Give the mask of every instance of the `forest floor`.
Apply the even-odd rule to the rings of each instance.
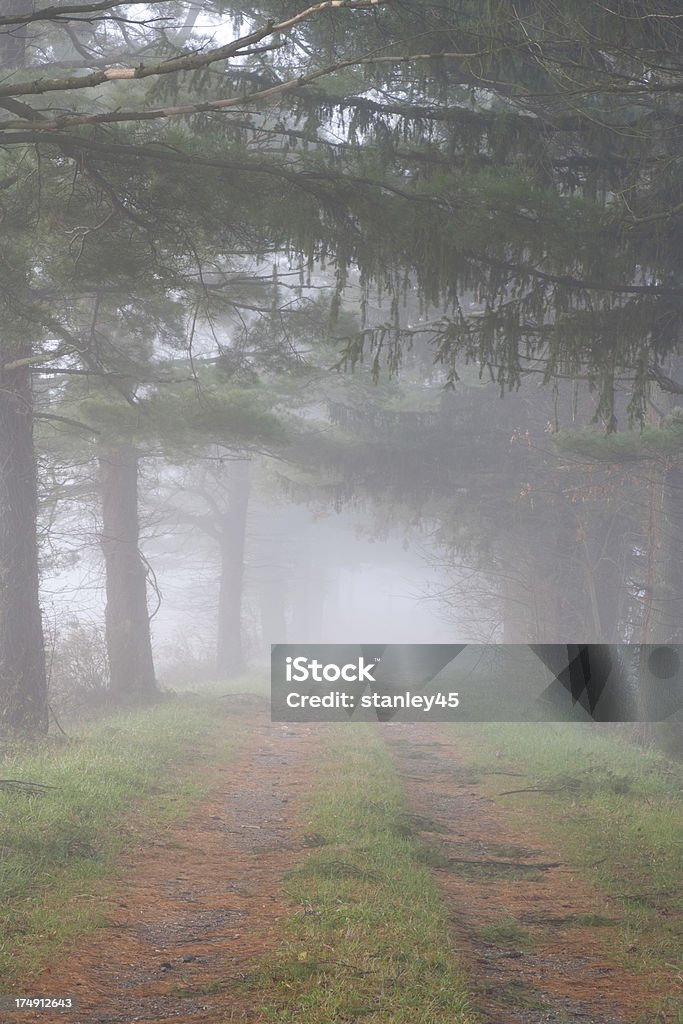
[[[284,726],[270,723],[265,707],[233,705],[247,733],[244,742],[221,763],[204,767],[210,795],[186,817],[126,848],[113,876],[72,898],[100,900],[104,911],[100,928],[65,940],[60,955],[30,979],[12,982],[12,996],[70,997],[77,1009],[7,1012],[7,1021],[95,1024],[256,1022],[474,1024],[672,1024],[680,1019],[672,1009],[676,968],[637,970],[614,952],[613,932],[619,925],[618,903],[595,885],[540,824],[512,825],[504,802],[482,786],[454,734],[441,724],[366,726]],[[349,734],[371,750],[366,762],[349,755]],[[363,833],[363,807],[374,815],[373,833]],[[334,830],[346,807],[351,821],[347,832]],[[420,919],[420,900],[430,907],[430,918]],[[338,803],[326,806],[326,790]]]

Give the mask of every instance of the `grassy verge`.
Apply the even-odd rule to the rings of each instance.
[[[100,901],[89,898],[96,883],[115,870],[116,855],[148,830],[167,825],[182,815],[206,791],[208,776],[202,769],[206,762],[227,756],[237,740],[238,729],[225,704],[218,697],[183,695],[147,708],[114,715],[80,727],[81,738],[67,741],[50,739],[36,746],[6,745],[0,752],[0,779],[30,780],[51,788],[21,791],[0,788],[0,991],[9,991],[13,978],[24,977],[54,956],[62,941],[101,922]]]
[[[457,966],[450,945],[446,912],[418,840],[414,837],[402,792],[385,749],[370,727],[332,729],[320,773],[308,839],[316,848],[287,879],[287,891],[299,908],[290,921],[285,943],[278,955],[242,982],[253,994],[267,1021],[315,1024],[362,1019],[370,1024],[473,1024],[476,1017],[470,1006],[465,981]]]
[[[608,929],[609,948],[634,969],[661,972],[675,978],[683,948],[681,855],[683,766],[629,743],[622,735],[595,725],[494,724],[456,727],[457,744],[466,769],[507,812],[511,825],[532,830],[540,837],[549,837],[583,876],[605,892],[619,925]],[[533,790],[500,796],[504,790]]]

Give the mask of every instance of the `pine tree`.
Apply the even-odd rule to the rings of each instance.
[[[679,342],[681,317],[680,244],[680,22],[674,0],[659,0],[652,12],[629,0],[612,10],[581,0],[560,9],[548,3],[473,5],[456,0],[441,5],[343,0],[301,8],[288,3],[240,9],[219,2],[209,8],[225,24],[244,19],[231,42],[217,42],[195,30],[196,4],[159,4],[157,22],[135,3],[96,2],[36,7],[13,1],[0,16],[5,62],[15,66],[0,87],[3,201],[13,241],[3,258],[5,324],[2,403],[6,438],[22,437],[6,455],[23,480],[33,480],[28,365],[67,358],[72,371],[109,376],[110,347],[87,329],[97,294],[109,288],[187,294],[191,277],[205,298],[221,280],[225,255],[300,254],[312,269],[322,259],[332,259],[339,295],[356,272],[367,300],[379,288],[393,296],[387,324],[366,328],[347,354],[352,362],[368,344],[395,366],[415,333],[428,337],[453,381],[463,357],[490,369],[502,388],[515,387],[526,371],[588,375],[599,394],[599,415],[614,429],[614,379],[626,372],[632,388],[631,414],[642,414],[650,379]],[[40,671],[34,535],[26,525],[22,570],[8,552],[20,535],[8,520],[0,561],[8,593],[26,587],[24,623],[33,622],[32,668],[18,656],[26,645],[5,609],[2,642],[3,685],[8,694],[37,692],[26,727],[43,729],[46,720]],[[401,320],[400,295],[414,288],[435,314],[412,326]],[[9,724],[24,716],[10,695],[2,712]],[[28,524],[33,520],[33,482],[21,497]],[[0,488],[9,508],[18,476],[10,474]],[[128,13],[133,27],[124,33],[114,14]]]

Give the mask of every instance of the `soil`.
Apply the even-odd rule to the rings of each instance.
[[[458,755],[457,745],[445,742],[439,725],[392,725],[382,727],[415,815],[414,822],[429,851],[433,851],[434,870],[447,903],[456,953],[468,966],[480,1014],[495,1024],[655,1024],[647,1007],[654,996],[647,981],[605,956],[605,930],[618,921],[618,908],[575,869],[563,863],[558,852],[538,843],[538,835],[511,829],[498,805],[480,792],[480,787]],[[599,922],[598,927],[581,924],[586,915]]]
[[[283,888],[283,878],[307,853],[306,822],[301,818],[314,774],[321,729],[272,726],[264,714],[251,728],[247,743],[228,767],[218,768],[215,793],[191,819],[156,838],[147,838],[123,866],[125,882],[107,907],[107,926],[80,940],[65,956],[31,983],[31,992],[54,996],[70,996],[79,1003],[76,1012],[21,1013],[17,1020],[51,1024],[126,1024],[169,1021],[175,1024],[215,1024],[258,1019],[247,992],[238,983],[257,958],[279,947],[279,919],[292,911]]]
[[[303,861],[316,838],[307,835],[306,808],[326,727],[276,726],[250,710],[249,740],[229,765],[215,768],[214,793],[188,821],[142,841],[122,867],[125,875],[107,904],[106,926],[76,941],[64,957],[31,983],[31,992],[77,998],[78,1011],[11,1015],[29,1024],[130,1024],[139,1023],[211,1024],[265,1020],[243,980],[283,942],[280,921],[294,912],[286,892],[286,874]],[[645,1009],[649,997],[643,980],[605,957],[604,928],[583,927],[579,915],[600,914],[607,920],[618,914],[584,877],[564,865],[556,852],[542,847],[532,835],[510,829],[494,802],[482,795],[439,725],[392,725],[379,727],[393,755],[433,869],[447,903],[455,950],[470,974],[482,1020],[500,1024],[651,1024]],[[525,943],[527,928],[534,941]]]

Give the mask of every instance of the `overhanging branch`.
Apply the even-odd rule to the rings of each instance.
[[[0,16],[0,27],[15,25],[25,25],[33,22],[63,20],[75,15],[86,14],[94,14],[107,11],[120,6],[153,6],[162,0],[95,0],[91,3],[44,7],[38,11]]]
[[[388,0],[324,0],[281,22],[268,21],[264,26],[223,46],[170,58],[156,65],[110,68],[87,75],[56,79],[40,79],[22,83],[16,83],[0,87],[0,96],[41,95],[48,93],[90,89],[113,81],[130,80],[139,80],[187,71],[194,71],[233,57],[244,56],[250,48],[268,38],[273,38],[272,49],[278,46],[277,36],[290,30],[297,25],[327,11],[366,9],[384,5]],[[347,67],[356,61],[344,62]],[[130,119],[140,119],[139,115]]]
[[[225,171],[250,175],[263,175],[287,182],[302,191],[320,197],[320,185],[340,186],[356,189],[360,186],[395,196],[405,202],[435,207],[452,217],[454,210],[453,203],[438,196],[412,192],[376,179],[324,170],[289,171],[276,163],[235,161],[184,154],[170,147],[158,145],[139,146],[101,142],[76,136],[54,135],[33,131],[15,133],[2,142],[3,146],[9,143],[49,143],[65,151],[65,146],[72,146],[74,151],[83,150],[96,152],[112,157],[128,156],[132,158],[174,163],[191,167],[203,166]],[[576,291],[648,297],[682,297],[683,288],[656,284],[627,284],[614,281],[604,281],[548,272],[537,266],[498,258],[468,248],[460,251],[461,256],[470,261],[523,278],[530,278],[551,285],[557,285]]]

